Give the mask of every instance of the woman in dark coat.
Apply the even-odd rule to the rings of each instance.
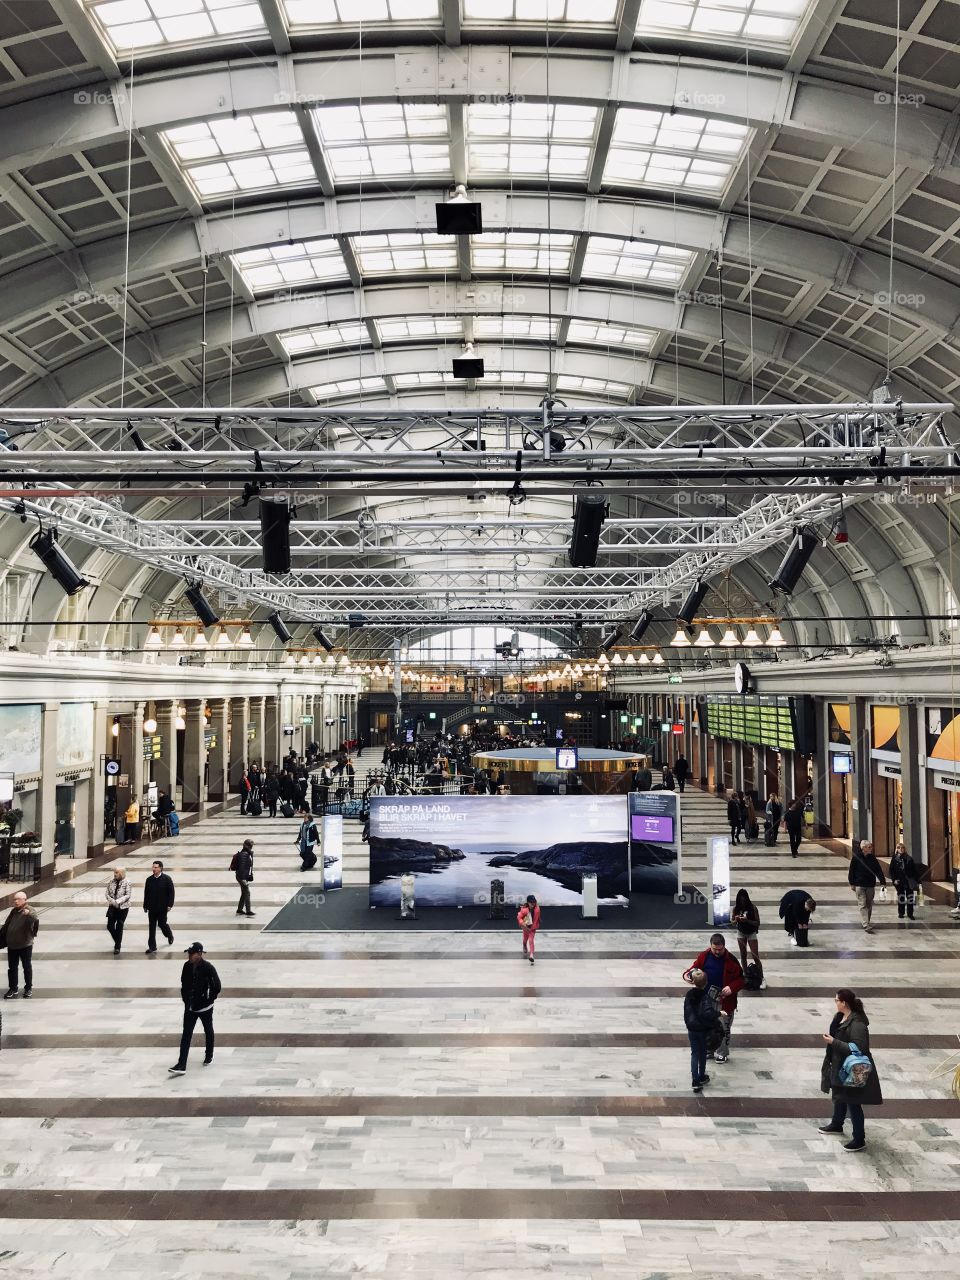
[[[917,892],[920,881],[919,871],[913,859],[907,851],[904,843],[900,842],[896,847],[896,851],[890,862],[889,874],[897,892],[898,918],[903,919],[905,915],[911,920],[914,920]]]
[[[836,996],[836,1013],[831,1023],[829,1032],[822,1037],[827,1045],[821,1075],[821,1092],[830,1093],[834,1102],[833,1116],[827,1124],[820,1126],[820,1133],[841,1133],[849,1109],[853,1128],[852,1140],[844,1145],[845,1150],[855,1152],[865,1149],[864,1115],[863,1110],[864,1105],[881,1105],[883,1101],[879,1079],[869,1044],[869,1022],[861,1001],[851,989],[838,989]],[[851,1051],[851,1043],[869,1057],[873,1067],[864,1085],[860,1087],[845,1086],[839,1083],[841,1066]]]

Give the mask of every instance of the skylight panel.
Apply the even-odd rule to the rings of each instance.
[[[319,401],[324,401],[370,394],[387,395],[387,388],[384,379],[378,375],[358,378],[338,380],[315,385],[311,389],[313,395]]]
[[[654,334],[649,331],[598,322],[582,320],[571,320],[568,330],[567,340],[568,344],[594,345],[642,350],[649,350]]]
[[[719,192],[725,187],[746,145],[750,132],[748,127],[717,119],[643,109],[622,108],[618,111],[603,179],[603,183],[654,186]]]
[[[599,115],[598,108],[570,104],[514,102],[470,104],[467,114],[468,163],[472,179],[505,176],[549,177],[556,178],[585,179],[588,173]]]
[[[338,347],[354,347],[370,341],[369,334],[365,325],[358,323],[348,323],[312,327],[308,329],[292,331],[278,335],[288,355],[292,357]]]
[[[334,181],[356,181],[361,178],[388,179],[407,177],[449,177],[451,173],[449,125],[445,107],[433,104],[384,103],[316,108],[313,116]]]
[[[376,22],[412,23],[432,22],[438,24],[440,20],[439,0],[282,0],[290,29],[342,25],[356,26],[361,23]]]
[[[163,131],[161,135],[187,178],[202,198],[316,183],[316,176],[296,115],[290,111],[272,111],[201,121]]]
[[[140,51],[207,42],[246,35],[267,36],[267,28],[259,4],[252,0],[85,0],[86,7],[117,53]]]
[[[352,238],[351,243],[363,274],[376,275],[407,272],[450,271],[457,269],[457,249],[455,240],[432,233],[379,233]]]
[[[550,272],[569,273],[574,237],[568,234],[536,232],[493,232],[470,237],[473,269],[477,271],[512,271],[524,273]]]
[[[622,382],[577,375],[559,375],[557,381],[557,388],[558,392],[566,391],[611,398],[626,399],[632,389],[630,385]]]
[[[611,25],[617,20],[618,0],[548,0],[463,0],[463,18],[465,22],[491,22],[512,21],[533,23],[554,22],[581,25]]]
[[[789,47],[795,37],[799,23],[808,8],[808,0],[642,0],[636,36],[683,34],[706,41],[755,41],[762,44]]]
[[[348,274],[338,243],[333,237],[303,242],[285,243],[231,254],[231,261],[249,288],[256,294],[289,288],[346,279]]]
[[[489,339],[502,341],[521,340],[544,342],[555,339],[558,331],[558,322],[529,316],[485,316],[476,318],[474,322],[474,335],[479,340]]]
[[[648,282],[657,285],[673,285],[681,280],[693,257],[693,252],[680,248],[651,242],[628,240],[615,237],[591,236],[588,241],[583,270],[584,277],[596,277],[616,279],[626,283]]]
[[[454,381],[451,374],[440,372],[415,371],[393,375],[395,386],[400,390],[418,387],[448,385]]]
[[[454,338],[463,339],[463,322],[458,318],[411,317],[381,320],[375,323],[378,335],[382,343]]]

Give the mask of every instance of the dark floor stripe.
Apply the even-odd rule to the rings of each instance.
[[[340,987],[336,986],[284,988],[273,991],[263,986],[245,988],[224,984],[224,996],[238,999],[397,999],[559,998],[596,1000],[662,997],[681,997],[689,988],[682,986],[616,986],[580,987],[543,985],[463,987],[422,986],[418,987]],[[82,987],[45,990],[41,984],[33,990],[34,1000],[50,1000],[180,997],[175,987],[176,975],[172,971],[166,985],[150,987]],[[857,993],[862,999],[887,998],[958,999],[958,987],[866,987],[858,985]],[[831,986],[776,987],[778,997],[832,1000],[838,988]],[[35,969],[37,983],[42,983],[42,971]],[[180,965],[181,957],[173,953],[176,963]]]
[[[514,959],[514,951],[471,950],[459,949],[428,952],[357,950],[328,947],[306,951],[261,951],[216,949],[216,962],[255,959],[259,962],[308,962],[313,959],[329,961],[438,961],[448,964],[453,960],[497,961]],[[669,960],[682,965],[693,957],[694,948],[672,950],[563,950],[551,948],[544,936],[539,944],[548,963],[558,960],[629,960],[634,961]],[[48,931],[44,959],[74,962],[91,962],[112,956],[109,939],[104,944],[107,949],[103,952],[60,952],[52,949],[48,940],[52,931]],[[960,951],[941,947],[936,949],[896,951],[897,960],[925,960],[931,962],[960,959]],[[831,950],[816,948],[816,959],[861,960],[876,961],[878,952],[857,949]],[[765,965],[773,963],[773,958],[762,952]],[[203,925],[202,933],[210,932],[211,926]],[[123,956],[138,955],[132,948]],[[783,953],[777,952],[774,958],[781,959]]]
[[[831,1105],[823,1098],[710,1097],[709,1093],[662,1096],[583,1095],[556,1097],[538,1095],[524,1096],[283,1095],[191,1097],[172,1092],[174,1085],[147,1097],[0,1098],[0,1113],[5,1118],[169,1118],[372,1116],[428,1117],[514,1116],[705,1117],[717,1118],[822,1120]],[[960,1102],[950,1097],[925,1099],[886,1099],[881,1110],[869,1114],[880,1120],[960,1120]]]
[[[595,1033],[479,1032],[461,1034],[444,1032],[413,1033],[217,1032],[217,1044],[222,1047],[249,1048],[423,1048],[488,1049],[494,1047],[629,1048],[644,1049],[689,1047],[686,1032]],[[180,1033],[108,1032],[100,1033],[75,1033],[7,1034],[1,1043],[4,1049],[117,1049],[179,1046]],[[821,1047],[819,1031],[808,1034],[734,1034],[735,1049],[808,1049]],[[956,1049],[957,1035],[878,1034],[870,1036],[872,1049]]]
[[[386,1219],[517,1220],[572,1219],[770,1221],[852,1222],[960,1221],[960,1198],[954,1191],[894,1192],[815,1192],[698,1190],[498,1189],[433,1189],[383,1188],[366,1190],[177,1190],[173,1191],[67,1190],[60,1192],[29,1190],[6,1191],[0,1203],[0,1217],[29,1219],[215,1221]],[[838,1160],[851,1158],[840,1152]]]

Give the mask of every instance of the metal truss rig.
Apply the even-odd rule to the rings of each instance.
[[[876,493],[877,482],[908,475],[912,487],[960,474],[957,454],[942,425],[949,404],[776,406],[564,411],[547,404],[538,412],[503,410],[481,412],[254,410],[5,410],[0,415],[12,437],[39,432],[38,441],[54,447],[2,453],[0,507],[34,514],[72,536],[306,621],[337,622],[359,613],[370,623],[402,616],[408,623],[461,616],[554,623],[575,608],[585,619],[619,623],[647,604],[670,600],[697,579],[730,567],[788,534],[796,524],[832,518],[840,508],[837,485],[842,484],[846,504]],[[719,469],[759,479],[778,466],[793,478],[789,487],[750,504],[738,516],[708,521],[666,516],[660,521],[612,521],[603,547],[685,551],[667,567],[624,570],[488,565],[478,570],[394,567],[348,571],[303,569],[279,579],[232,563],[233,557],[257,552],[248,524],[210,527],[214,522],[143,521],[123,510],[121,492],[107,501],[78,488],[94,480],[163,481],[173,498],[214,480],[271,483],[288,491],[319,483],[329,486],[362,478],[393,490],[399,476],[434,481],[450,496],[452,481],[511,484],[518,474],[518,449],[524,482],[592,480],[650,478],[655,457],[678,488],[699,487]],[[472,543],[473,513],[465,509],[463,521],[445,521],[460,542],[444,546],[430,520],[392,521],[402,544],[385,545],[375,516],[356,537],[383,556],[450,554]],[[518,517],[500,525],[530,531],[532,551],[558,555],[566,546],[548,542],[565,523]],[[483,552],[518,556],[517,541],[487,543]],[[304,529],[337,537],[336,523],[316,521]],[[319,553],[324,547],[303,534],[299,552]],[[464,449],[468,432],[487,449]]]

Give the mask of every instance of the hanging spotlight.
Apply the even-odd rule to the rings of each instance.
[[[702,580],[698,579],[690,590],[676,615],[677,623],[691,626],[698,610],[709,588]]]
[[[69,597],[90,584],[82,576],[58,545],[56,531],[52,529],[45,531],[41,529],[31,540],[29,545],[51,575]]]
[[[148,633],[144,643],[144,650],[156,650],[162,648],[162,639],[159,627],[153,626]]]
[[[737,634],[729,624],[719,642],[719,646],[729,648],[738,646],[740,642]]]
[[[751,626],[746,635],[743,642],[744,647],[757,647],[762,645],[762,641],[755,627]]]
[[[289,572],[291,566],[290,533],[291,510],[288,499],[268,500],[261,496],[260,501],[261,544],[263,559],[263,572],[269,574],[284,574]]]
[[[250,648],[254,647],[254,641],[252,636],[250,627],[246,626],[236,642],[237,648]]]
[[[157,726],[156,718],[149,717],[144,719],[142,728],[144,735],[151,736],[156,732]]]
[[[577,494],[570,546],[568,552],[568,561],[572,567],[592,567],[596,565],[601,531],[607,512],[606,498],[602,493],[591,493]]]
[[[203,595],[199,582],[187,587],[184,594],[194,610],[203,627],[213,626],[219,622],[219,616]]]
[[[285,625],[277,610],[268,615],[267,620],[282,644],[288,644],[292,637],[292,634]]]
[[[691,642],[683,626],[677,628],[676,633],[670,643],[672,647],[690,647]]]
[[[641,613],[634,624],[630,632],[630,639],[632,643],[638,644],[649,627],[653,619],[652,613],[645,609]]]
[[[313,636],[317,641],[327,652],[331,652],[333,648],[333,644],[325,635],[319,626],[313,629]]]
[[[792,594],[806,566],[818,544],[818,540],[812,529],[808,526],[798,529],[776,573],[769,583],[772,590]]]
[[[615,627],[607,636],[602,639],[601,644],[601,649],[604,654],[610,651],[616,644],[620,636],[620,627]]]
[[[182,627],[177,626],[174,636],[170,643],[170,649],[175,650],[182,649],[187,646]]]
[[[780,630],[779,625],[775,625],[771,631],[767,642],[768,646],[776,648],[785,647],[787,643]]]
[[[702,649],[710,647],[714,647],[714,641],[707,627],[703,625],[694,642],[694,646]]]

